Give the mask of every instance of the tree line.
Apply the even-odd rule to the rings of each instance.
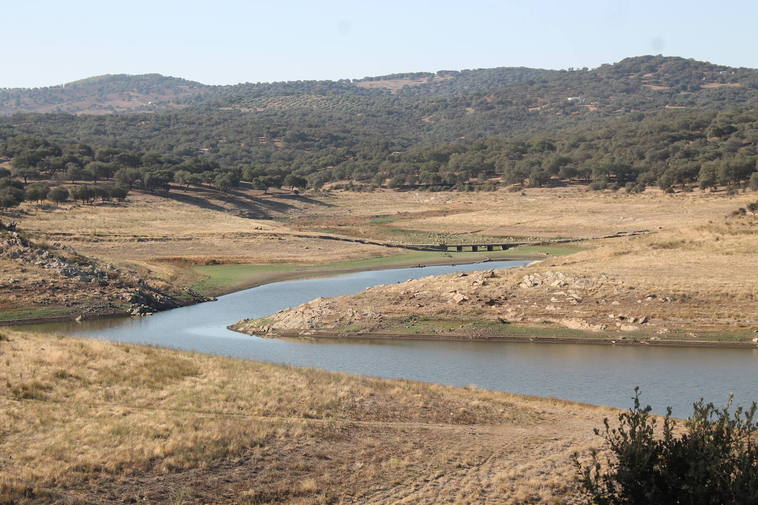
[[[440,190],[494,189],[501,185],[540,186],[578,182],[589,183],[593,189],[621,189],[638,192],[655,185],[667,191],[724,187],[735,189],[758,186],[757,166],[758,156],[758,107],[724,112],[669,110],[649,114],[635,113],[600,124],[568,127],[546,134],[517,137],[498,137],[434,144],[417,144],[404,148],[390,142],[366,142],[347,146],[314,148],[303,138],[259,150],[250,160],[243,156],[217,156],[213,151],[189,150],[171,154],[134,149],[61,142],[5,130],[0,155],[12,159],[11,175],[25,183],[42,179],[75,182],[110,180],[115,188],[136,189],[150,192],[168,191],[172,183],[185,188],[195,185],[210,185],[228,192],[246,181],[255,189],[266,190],[273,187],[317,188],[340,181],[347,188],[387,187],[391,188]]]

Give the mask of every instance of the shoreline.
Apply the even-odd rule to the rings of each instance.
[[[225,289],[203,293],[214,299],[219,296],[223,296],[272,283],[297,280],[303,280],[344,275],[352,273],[433,266],[458,265],[488,263],[499,261],[540,261],[543,257],[538,256],[520,255],[499,256],[495,255],[488,256],[478,261],[471,261],[471,257],[456,261],[454,258],[432,259],[421,264],[414,260],[400,261],[396,263],[364,267],[343,268],[331,270],[327,268],[308,270],[282,271],[261,273],[253,280]],[[0,327],[8,327],[61,322],[71,322],[81,317],[82,320],[89,320],[122,317],[130,317],[131,313],[124,311],[89,313],[73,312],[69,314],[28,318],[0,320]],[[181,306],[190,306],[200,303],[206,303],[201,301]],[[325,268],[330,264],[324,263]]]
[[[364,333],[344,334],[337,335],[333,332],[326,331],[308,330],[301,332],[272,332],[257,334],[252,332],[237,330],[235,324],[227,326],[227,329],[252,336],[262,338],[305,341],[331,341],[331,343],[339,343],[354,340],[372,341],[370,340],[397,341],[412,340],[416,341],[461,342],[484,342],[554,344],[608,345],[623,346],[662,347],[692,347],[701,348],[758,349],[758,343],[752,342],[725,342],[706,340],[698,340],[692,341],[671,339],[667,340],[656,340],[640,338],[583,337],[509,336],[494,336],[490,337],[455,335],[421,334],[393,334],[368,332]]]
[[[300,270],[278,271],[261,273],[248,281],[230,287],[217,290],[211,290],[202,294],[215,297],[226,295],[272,283],[294,280],[302,280],[343,275],[353,273],[410,268],[422,268],[432,266],[451,266],[497,262],[502,261],[529,261],[533,263],[542,260],[548,256],[525,255],[493,255],[485,257],[477,261],[472,261],[471,257],[458,260],[454,258],[434,259],[425,260],[423,264],[415,260],[400,261],[394,263],[371,266],[361,266],[332,269],[328,268],[329,263],[323,263],[324,268],[315,268],[311,270],[307,265]],[[255,264],[238,264],[242,265],[257,265]],[[238,265],[232,263],[224,265]]]

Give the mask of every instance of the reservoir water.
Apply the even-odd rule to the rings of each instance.
[[[484,388],[515,393],[550,397],[625,408],[630,407],[634,386],[641,386],[643,404],[651,404],[656,412],[664,413],[667,405],[673,407],[675,415],[687,417],[692,411],[691,403],[701,397],[721,406],[733,392],[735,404],[746,405],[758,400],[758,350],[697,348],[658,348],[602,345],[416,341],[385,341],[346,340],[319,342],[257,338],[228,330],[227,326],[243,318],[260,317],[317,298],[354,293],[373,285],[394,283],[425,276],[455,272],[523,266],[527,261],[501,261],[480,264],[371,271],[331,277],[273,283],[223,296],[216,301],[175,309],[143,318],[121,318],[25,326],[30,329],[125,342],[147,344],[299,366],[313,367],[362,375],[416,380],[460,386],[473,385]]]

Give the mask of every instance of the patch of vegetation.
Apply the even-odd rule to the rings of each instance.
[[[205,265],[193,267],[193,270],[205,278],[193,284],[191,288],[201,293],[215,293],[253,282],[257,278],[262,275],[269,274],[290,272],[296,269],[297,265],[287,264],[225,264],[221,265]]]
[[[388,215],[377,215],[369,220],[370,225],[371,224],[387,224],[391,223],[395,221],[395,218],[392,217]]]
[[[37,319],[60,316],[66,316],[77,312],[76,309],[61,307],[39,307],[37,308],[11,309],[11,310],[0,311],[0,321]]]
[[[519,248],[503,251],[487,252],[445,253],[434,251],[415,251],[393,255],[327,263],[285,264],[230,264],[194,266],[193,270],[205,278],[192,285],[192,289],[205,294],[216,294],[243,286],[301,275],[305,276],[374,269],[398,267],[398,268],[421,265],[474,262],[486,259],[496,260],[514,257],[535,255],[553,251],[556,255],[570,254],[580,249],[569,247],[540,247]]]
[[[603,436],[611,455],[602,464],[596,451],[591,454],[591,464],[584,466],[575,458],[579,480],[586,503],[600,505],[652,505],[682,503],[694,505],[748,505],[758,502],[758,445],[755,439],[757,406],[755,401],[749,409],[738,408],[730,413],[731,401],[721,409],[701,400],[694,404],[693,413],[681,429],[677,422],[671,418],[671,408],[664,418],[660,437],[657,419],[650,414],[651,406],[641,407],[638,388],[635,388],[634,407],[618,416],[618,427],[612,427],[606,417],[603,429],[596,429],[595,434]]]
[[[678,190],[758,187],[754,146],[758,98],[758,70],[725,67],[680,58],[643,56],[589,70],[560,71],[508,68],[439,73],[445,78],[402,88],[394,95],[387,89],[367,89],[353,82],[307,81],[206,88],[194,82],[186,99],[200,105],[179,111],[117,115],[20,114],[0,120],[0,155],[12,158],[13,176],[26,183],[40,178],[79,181],[111,180],[120,188],[165,192],[176,186],[211,186],[230,193],[244,181],[260,191],[273,187],[318,189],[331,182],[358,192],[381,187],[400,189],[490,191],[504,185],[542,186],[583,182],[598,190],[625,190],[637,194],[654,185],[671,192]],[[128,86],[128,76],[113,76],[71,87],[27,91],[32,104],[41,96],[77,93],[89,88]],[[25,90],[0,90],[0,114],[5,106],[11,109]],[[24,198],[23,188],[0,188],[0,204]],[[142,76],[141,88],[151,89],[168,78]],[[95,187],[71,194],[87,202]],[[39,197],[39,187],[27,199]],[[58,95],[55,106],[65,109]]]

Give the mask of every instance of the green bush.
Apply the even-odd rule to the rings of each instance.
[[[604,437],[610,452],[603,465],[596,451],[592,453],[592,462],[587,466],[582,465],[575,454],[579,482],[585,502],[598,505],[652,505],[675,504],[700,505],[754,505],[758,503],[758,446],[756,442],[756,404],[746,411],[739,407],[732,415],[730,411],[731,401],[721,410],[701,400],[694,404],[694,411],[681,430],[672,418],[670,407],[665,417],[659,435],[656,418],[650,414],[651,407],[640,408],[639,390],[635,388],[634,407],[618,416],[619,426],[613,429],[606,418],[603,430],[596,429],[595,433]]]

